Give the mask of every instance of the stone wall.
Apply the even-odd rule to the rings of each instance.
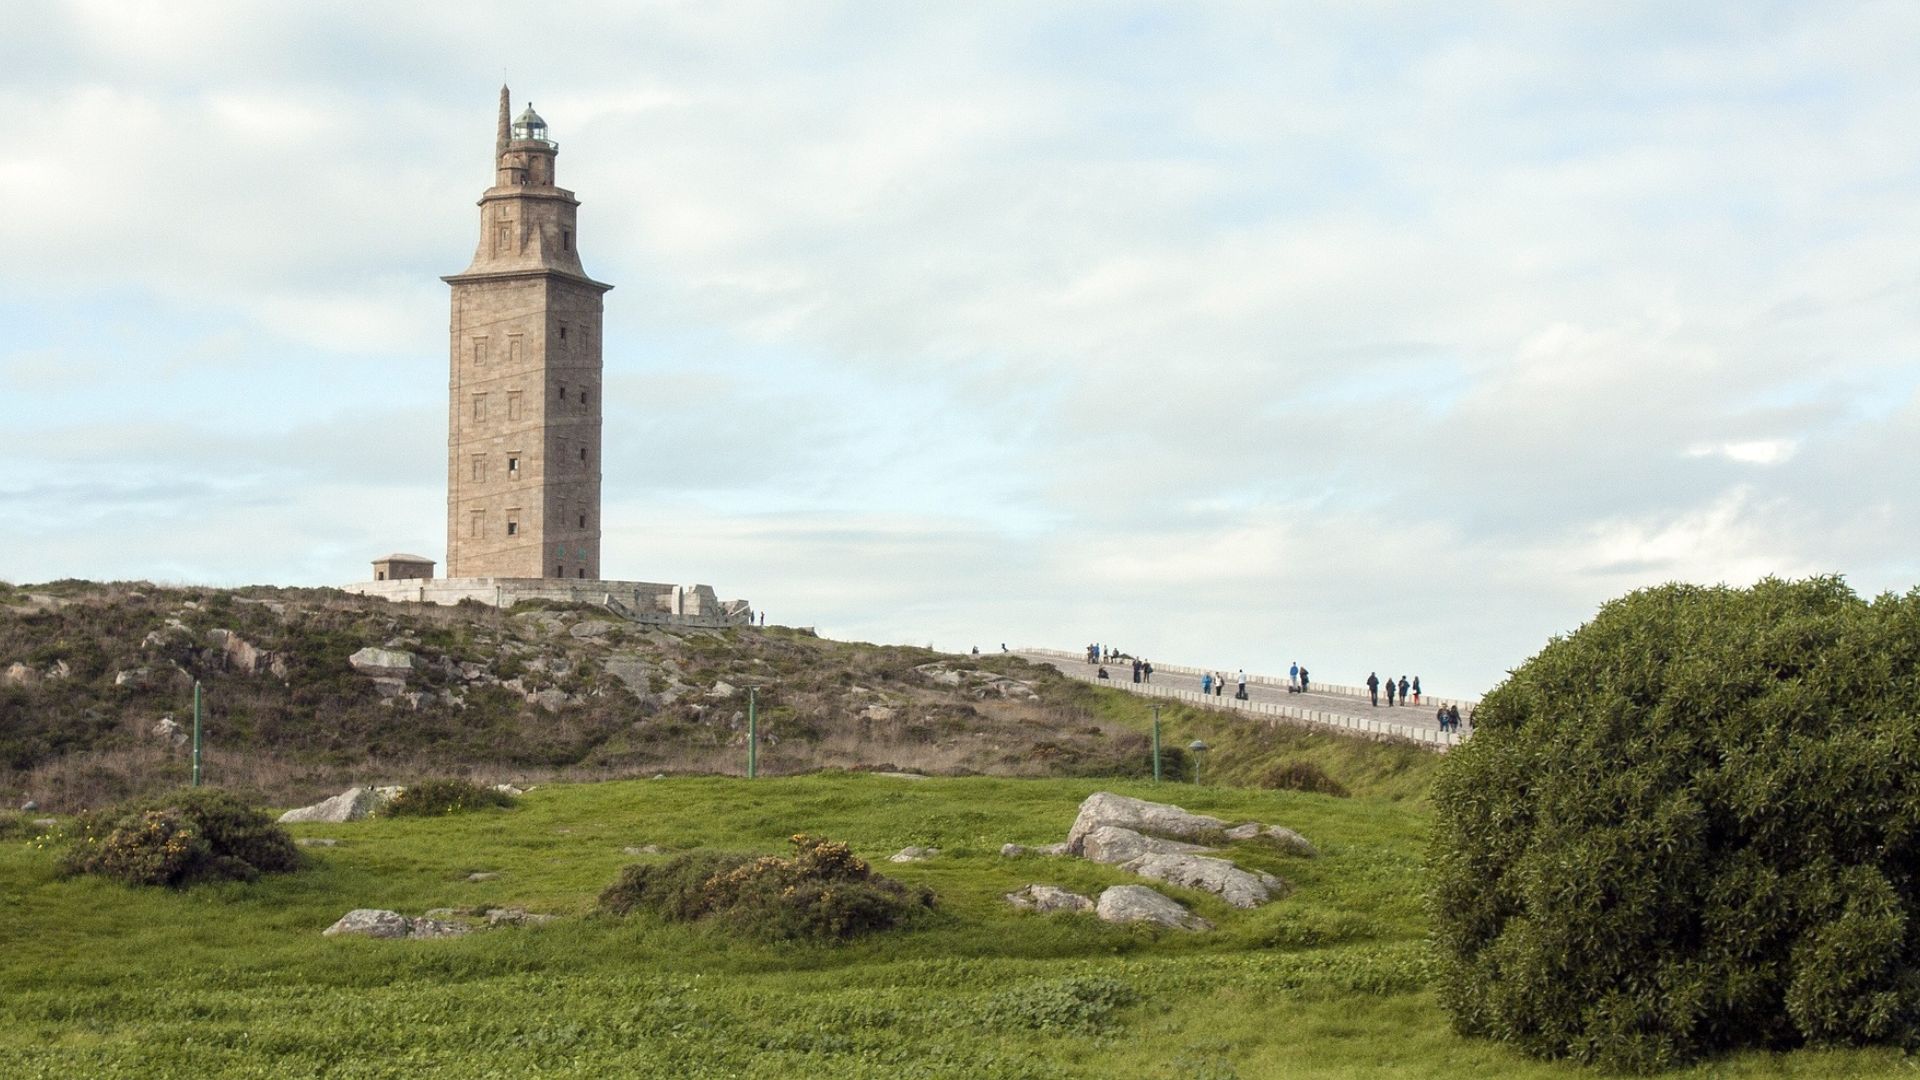
[[[413,580],[361,582],[342,586],[342,591],[394,601],[452,605],[467,600],[505,608],[525,599],[603,605],[634,621],[654,624],[720,627],[752,624],[751,608],[745,601],[720,601],[712,588],[704,584],[684,586],[649,582],[537,578],[471,577]]]

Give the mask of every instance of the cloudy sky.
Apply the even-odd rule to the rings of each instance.
[[[954,647],[1111,642],[1163,660],[1275,671],[1300,658],[1327,682],[1417,672],[1435,692],[1479,692],[1606,599],[1643,584],[1841,572],[1864,594],[1920,582],[1920,94],[1920,7],[1910,3],[1046,3],[611,2],[338,4],[5,0],[0,102],[14,134],[0,157],[0,434],[0,579],[131,578],[225,584],[350,582],[391,549],[443,557],[447,286],[473,252],[502,75],[550,121],[589,273],[618,287],[606,300],[605,572],[645,580],[702,582],[834,636]]]

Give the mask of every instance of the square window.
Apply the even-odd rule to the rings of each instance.
[[[507,473],[509,479],[518,479],[519,475],[520,459],[516,456],[510,456],[507,460]]]
[[[516,517],[508,516],[506,524],[506,535],[511,536],[518,536],[518,522]]]

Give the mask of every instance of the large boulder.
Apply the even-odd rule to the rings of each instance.
[[[1291,889],[1284,881],[1266,872],[1245,870],[1224,859],[1190,854],[1156,854],[1143,855],[1120,866],[1128,873],[1178,886],[1201,889],[1214,893],[1236,907],[1251,908],[1286,894]]]
[[[1180,841],[1148,836],[1134,830],[1111,825],[1104,825],[1091,830],[1081,838],[1081,854],[1090,861],[1106,864],[1122,864],[1149,854],[1175,855],[1201,853],[1211,850],[1203,846]]]
[[[185,745],[191,739],[188,730],[171,716],[164,716],[150,727],[150,734],[153,738],[166,740],[176,747]]]
[[[287,811],[277,819],[282,823],[315,822],[337,823],[360,820],[369,816],[380,802],[374,791],[357,786],[347,791],[312,805]]]
[[[1184,906],[1149,887],[1137,885],[1111,886],[1101,894],[1096,905],[1096,914],[1104,921],[1119,923],[1141,922],[1187,930],[1209,930],[1213,928],[1211,923],[1187,910]]]
[[[1090,898],[1053,885],[1041,884],[1031,884],[1015,892],[1005,894],[1006,901],[1017,909],[1040,913],[1089,911],[1095,909],[1095,902]]]
[[[1117,826],[1143,834],[1187,840],[1210,839],[1223,833],[1228,825],[1219,819],[1190,813],[1177,806],[1156,803],[1105,792],[1096,792],[1083,801],[1066,841],[1070,853],[1082,855],[1084,838],[1095,829],[1104,826]]]
[[[403,679],[411,675],[420,665],[419,659],[413,654],[404,650],[374,647],[365,647],[350,655],[348,662],[355,672],[376,678]]]

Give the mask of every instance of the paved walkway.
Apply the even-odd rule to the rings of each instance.
[[[1052,666],[1068,675],[1119,690],[1221,708],[1404,737],[1442,747],[1452,745],[1468,734],[1441,733],[1435,715],[1439,702],[1423,698],[1422,706],[1386,706],[1384,693],[1378,706],[1349,693],[1289,693],[1285,685],[1266,685],[1249,679],[1247,703],[1235,700],[1234,672],[1227,672],[1229,681],[1222,694],[1201,696],[1201,675],[1156,669],[1150,684],[1138,685],[1131,683],[1131,662],[1118,662],[1107,665],[1111,678],[1101,683],[1096,676],[1097,668],[1079,656],[1053,650],[1025,649],[1014,652],[1028,660]],[[1463,703],[1464,714],[1472,703]]]

